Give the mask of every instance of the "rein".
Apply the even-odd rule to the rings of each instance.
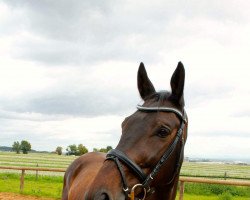
[[[184,127],[187,122],[186,112],[183,113],[178,110],[174,108],[168,107],[146,107],[138,105],[137,108],[139,111],[146,112],[168,112],[175,113],[181,121],[181,124],[174,139],[162,156],[150,174],[146,175],[141,168],[124,153],[117,149],[113,149],[108,152],[106,156],[106,160],[111,160],[115,162],[117,166],[119,172],[121,176],[123,186],[123,190],[127,199],[134,200],[135,198],[135,188],[143,188],[143,196],[141,199],[137,198],[137,199],[142,200],[146,198],[147,194],[153,193],[154,191],[150,186],[152,182],[155,177],[159,172],[161,168],[164,164],[167,161],[174,151],[176,147],[179,142],[181,143],[181,149],[178,156],[179,156],[176,162],[176,166],[174,174],[168,184],[172,182],[178,173],[180,169],[181,165],[181,159],[183,154],[184,148],[184,140],[183,133]],[[141,183],[134,186],[130,189],[128,187],[124,171],[120,161],[128,167],[139,179]]]

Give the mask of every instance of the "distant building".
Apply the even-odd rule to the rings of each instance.
[[[247,163],[240,161],[234,161],[233,164],[240,165],[247,165]]]

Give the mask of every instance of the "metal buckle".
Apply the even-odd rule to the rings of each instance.
[[[137,184],[133,186],[129,195],[128,195],[131,200],[135,200],[135,190],[136,188],[141,187],[143,190],[143,195],[142,199],[138,199],[141,200],[145,200],[147,192],[146,188],[141,184]]]

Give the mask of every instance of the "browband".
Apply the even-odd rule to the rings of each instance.
[[[186,123],[187,122],[185,110],[184,113],[184,114],[178,110],[174,108],[168,107],[146,107],[139,105],[137,105],[137,109],[140,111],[149,111],[147,112],[153,111],[153,112],[157,111],[168,112],[172,112],[174,113]]]

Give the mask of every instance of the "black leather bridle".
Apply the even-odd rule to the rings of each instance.
[[[168,183],[169,185],[174,180],[177,174],[179,174],[180,169],[182,161],[182,157],[184,149],[185,140],[183,135],[183,131],[184,127],[187,122],[187,117],[185,111],[181,112],[175,108],[167,107],[146,107],[137,105],[137,110],[144,112],[171,112],[176,114],[181,122],[180,126],[176,135],[174,139],[162,156],[150,174],[146,175],[141,168],[124,153],[118,150],[119,149],[114,149],[109,151],[106,156],[106,160],[112,160],[115,162],[119,172],[121,176],[123,186],[123,190],[127,199],[135,200],[135,193],[134,195],[135,188],[140,187],[143,189],[143,196],[141,200],[145,199],[147,194],[155,192],[150,187],[151,183],[156,175],[157,175],[160,169],[166,161],[167,161],[174,151],[178,143],[182,144],[181,145],[181,149],[179,153],[178,157],[176,161],[175,171],[173,176]],[[140,180],[140,184],[137,184],[129,190],[128,186],[123,168],[121,162],[127,166],[138,178]]]

